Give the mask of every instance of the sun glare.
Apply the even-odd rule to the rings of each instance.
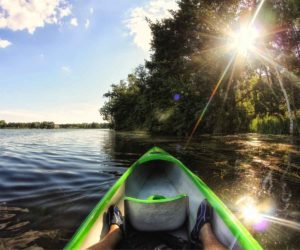
[[[251,223],[254,223],[260,220],[261,218],[261,216],[257,208],[252,204],[248,204],[242,208],[242,215],[245,220]]]
[[[240,208],[240,213],[244,221],[248,224],[255,224],[259,223],[262,219],[262,207],[258,206],[255,202],[251,197],[246,196],[244,197],[243,197],[237,201],[237,204]]]
[[[241,55],[246,56],[250,49],[254,46],[256,41],[258,37],[258,31],[256,28],[252,27],[248,28],[244,27],[242,27],[239,31],[234,34],[233,33],[232,47]]]

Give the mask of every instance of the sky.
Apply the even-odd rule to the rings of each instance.
[[[146,17],[153,21],[170,16],[169,9],[176,10],[178,6],[175,0],[30,0],[0,0],[0,120],[10,122],[52,121],[59,123],[103,122],[98,110],[106,102],[102,95],[110,90],[110,84],[115,84],[132,72],[137,65],[143,64],[150,54],[151,33],[145,18]]]

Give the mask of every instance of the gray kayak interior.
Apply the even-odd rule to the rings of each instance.
[[[173,197],[182,194],[186,194],[188,197],[188,205],[187,228],[183,227],[169,233],[189,241],[189,236],[195,223],[198,207],[205,197],[191,179],[180,167],[169,162],[155,160],[157,161],[151,161],[137,167],[120,187],[106,206],[107,208],[113,204],[117,204],[124,216],[124,198],[128,196],[131,197],[146,200],[149,196],[156,195],[161,195],[167,197]],[[241,249],[237,241],[237,238],[233,235],[219,216],[214,212],[213,220],[212,224],[214,232],[219,240],[229,249]],[[100,239],[104,237],[107,231],[108,227],[105,223],[106,209],[100,214],[80,248],[85,249],[97,243]]]

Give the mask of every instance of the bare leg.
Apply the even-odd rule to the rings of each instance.
[[[202,240],[204,248],[204,250],[226,250],[226,249],[218,240],[214,234],[212,230],[211,225],[210,223],[205,223],[202,227],[199,234],[199,238]]]
[[[121,230],[118,225],[112,224],[109,230],[109,231],[102,240],[89,248],[91,250],[111,250],[115,248],[118,243],[122,238],[122,234]]]

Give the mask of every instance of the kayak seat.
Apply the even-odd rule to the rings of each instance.
[[[129,222],[132,227],[137,230],[142,231],[149,232],[160,231],[167,231],[174,230],[180,228],[184,224],[187,219],[188,215],[188,196],[184,194],[182,194],[172,197],[166,197],[159,195],[154,195],[150,196],[146,199],[141,199],[130,197],[124,197],[124,204],[126,223]]]

